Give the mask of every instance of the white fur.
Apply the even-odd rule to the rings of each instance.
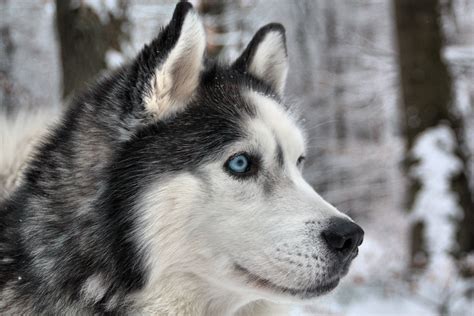
[[[288,71],[288,59],[286,54],[285,43],[281,33],[276,31],[272,31],[265,35],[265,36],[261,43],[259,44],[249,67],[249,72],[259,78],[271,83],[279,94],[282,95],[284,91],[286,79]]]
[[[307,287],[309,280],[315,280],[325,263],[312,259],[311,254],[324,255],[325,247],[317,240],[309,240],[305,228],[306,220],[323,221],[333,216],[344,216],[319,196],[304,180],[296,164],[297,159],[305,151],[303,134],[279,104],[269,98],[254,92],[247,92],[247,99],[258,107],[258,116],[247,123],[247,137],[223,151],[220,158],[201,167],[193,173],[184,172],[164,179],[157,179],[156,185],[145,192],[136,206],[138,218],[141,222],[140,231],[136,232],[141,249],[149,254],[147,265],[149,273],[146,287],[131,298],[137,309],[145,313],[180,315],[286,315],[288,304],[299,300],[249,282],[233,266],[238,264],[279,286],[299,289]],[[228,175],[222,167],[228,157],[240,151],[260,152],[263,162],[261,168],[265,170],[266,176],[260,175],[259,180],[239,181]],[[285,164],[282,168],[275,159],[277,144],[283,148]],[[266,180],[272,184],[271,192],[263,192]],[[292,260],[296,263],[290,266],[284,259]]]
[[[101,275],[93,275],[86,280],[81,290],[81,293],[85,301],[95,303],[100,301],[106,293],[107,289],[104,283],[104,279]]]
[[[41,111],[21,111],[17,114],[7,117],[5,113],[0,113],[0,201],[5,200],[21,182],[21,176],[31,154],[37,143],[47,131],[47,126],[52,124],[59,116],[59,109],[48,109]]]
[[[278,315],[277,310],[285,310],[280,315],[286,315],[286,306],[271,306],[266,302],[261,301],[257,295],[237,292],[227,288],[232,288],[231,283],[223,287],[217,286],[213,283],[226,280],[208,280],[213,270],[229,270],[228,260],[209,246],[209,236],[203,235],[202,226],[214,215],[205,213],[207,194],[202,181],[189,173],[182,174],[160,183],[145,193],[137,208],[141,214],[142,225],[137,234],[143,250],[149,253],[147,265],[150,273],[146,287],[131,298],[137,311],[146,314],[173,315],[247,315]]]
[[[178,41],[163,63],[156,71],[151,83],[151,90],[145,98],[145,105],[148,111],[153,114],[156,118],[161,119],[171,116],[185,107],[198,85],[206,43],[204,28],[199,17],[193,10],[186,15]]]

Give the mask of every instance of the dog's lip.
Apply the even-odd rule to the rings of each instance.
[[[326,293],[334,289],[339,283],[340,277],[336,277],[332,279],[326,283],[313,286],[307,288],[297,289],[286,287],[280,286],[273,283],[267,279],[261,277],[251,272],[247,269],[240,265],[235,262],[234,267],[239,273],[243,274],[248,278],[249,282],[254,284],[259,288],[263,288],[270,289],[276,292],[290,294],[293,296],[298,296],[301,298],[309,298],[321,295]]]

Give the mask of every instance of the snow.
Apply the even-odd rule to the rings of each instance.
[[[455,135],[449,127],[441,125],[427,130],[418,137],[413,149],[413,157],[419,161],[413,169],[412,174],[421,181],[422,187],[414,204],[412,214],[412,220],[422,220],[426,225],[426,243],[430,253],[430,269],[434,274],[439,276],[439,271],[445,271],[447,275],[455,271],[449,251],[453,249],[453,240],[455,240],[455,227],[452,222],[460,216],[461,212],[457,204],[457,198],[450,189],[450,178],[461,170],[462,163],[453,153],[455,146]]]
[[[411,299],[407,297],[395,298],[392,296],[375,296],[370,299],[366,299],[354,305],[343,314],[347,316],[357,316],[364,315],[368,316],[373,315],[373,316],[384,315],[388,316],[390,315],[397,316],[401,315],[408,316],[413,315],[411,316],[425,315],[423,316],[437,315],[436,311],[423,305],[419,302]]]
[[[474,46],[460,45],[457,45],[453,46],[448,46],[443,52],[444,57],[448,60],[455,63],[465,64],[467,66],[471,66],[474,62]]]
[[[125,62],[125,58],[121,52],[114,50],[111,49],[106,52],[105,61],[106,59],[107,68],[110,69],[114,69],[120,66]]]

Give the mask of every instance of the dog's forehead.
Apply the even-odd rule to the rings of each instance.
[[[271,152],[280,147],[285,154],[294,158],[304,154],[305,148],[305,137],[300,127],[296,124],[295,120],[282,105],[272,98],[263,94],[253,91],[246,91],[244,94],[248,102],[254,106],[256,110],[256,115],[251,121],[251,127],[255,132],[255,137],[260,139],[263,146],[268,148],[264,149]]]

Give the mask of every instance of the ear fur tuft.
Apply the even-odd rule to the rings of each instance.
[[[247,72],[267,83],[279,94],[283,95],[288,69],[288,61],[285,31],[283,25],[276,23],[272,23],[263,27],[257,32],[240,57],[233,63],[233,68],[243,72]]]
[[[203,25],[198,15],[193,9],[191,4],[187,2],[180,2],[177,5],[171,21],[167,27],[163,32],[167,32],[167,36],[163,40],[173,40],[174,44],[164,59],[157,67],[151,81],[149,90],[144,98],[145,108],[154,116],[159,119],[164,119],[173,115],[183,109],[192,97],[198,85],[201,72],[206,44],[205,33]],[[162,48],[158,45],[157,49]]]

